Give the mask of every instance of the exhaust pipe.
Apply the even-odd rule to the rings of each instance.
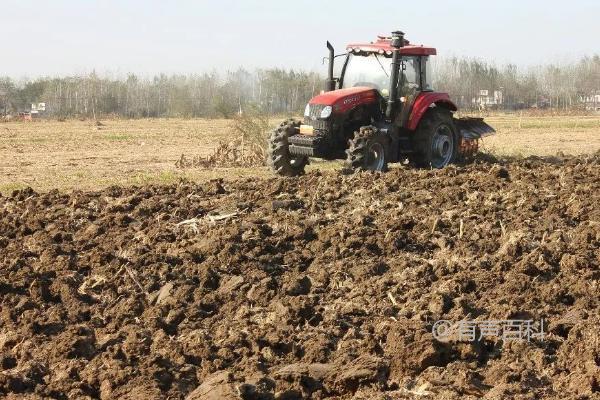
[[[328,76],[327,87],[327,91],[331,91],[335,90],[336,82],[333,76],[334,70],[334,57],[335,59],[334,49],[332,45],[328,40],[326,44],[329,51]]]
[[[400,50],[404,45],[404,32],[399,31],[392,32],[391,46],[393,49],[393,53],[391,66],[389,96],[386,112],[386,117],[391,120],[395,113],[396,104],[398,101],[397,97],[398,95],[398,87],[399,83],[398,80],[401,61]]]

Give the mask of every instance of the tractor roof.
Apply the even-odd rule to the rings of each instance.
[[[358,54],[363,53],[376,53],[383,54],[389,57],[392,55],[393,48],[391,46],[391,38],[384,36],[378,36],[377,41],[368,43],[354,43],[347,45],[347,52]],[[424,45],[414,45],[405,40],[405,46],[399,50],[402,55],[413,56],[419,56],[436,55],[437,53],[435,48],[423,46]]]

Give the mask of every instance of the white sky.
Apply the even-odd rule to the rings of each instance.
[[[325,71],[320,59],[327,54],[324,44],[328,38],[340,53],[348,42],[371,41],[379,34],[401,29],[413,43],[422,43],[437,47],[440,55],[454,55],[474,57],[503,64],[509,62],[523,66],[549,62],[569,61],[586,54],[600,53],[600,0],[543,1],[539,0],[425,0],[415,1],[387,0],[372,1],[346,0],[255,0],[183,1],[133,0],[127,1],[101,0],[0,0],[0,76],[8,75],[16,78],[84,73],[93,69],[102,74],[123,75],[128,72],[146,75],[158,73],[190,73],[246,67],[292,67]]]

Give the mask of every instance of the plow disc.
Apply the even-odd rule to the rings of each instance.
[[[464,139],[469,140],[473,140],[477,139],[494,134],[496,131],[491,126],[484,122],[483,118],[467,118],[454,119],[455,124],[460,133],[460,136]]]

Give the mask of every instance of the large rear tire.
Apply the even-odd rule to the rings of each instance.
[[[452,114],[447,110],[439,108],[433,108],[428,110],[421,120],[413,138],[414,154],[412,158],[415,164],[420,167],[427,168],[443,168],[456,160],[458,152],[458,137],[457,130],[454,124]]]
[[[354,135],[353,139],[349,140],[349,146],[346,152],[347,156],[346,163],[348,167],[354,170],[373,171],[379,171],[384,172],[388,170],[389,150],[389,137],[382,135],[374,126],[363,126]]]
[[[289,147],[288,138],[297,133],[301,122],[293,120],[286,120],[276,129],[272,132],[269,139],[267,155],[268,164],[275,173],[282,176],[297,176],[304,173],[304,169],[308,162],[308,157],[292,156],[289,151]]]

